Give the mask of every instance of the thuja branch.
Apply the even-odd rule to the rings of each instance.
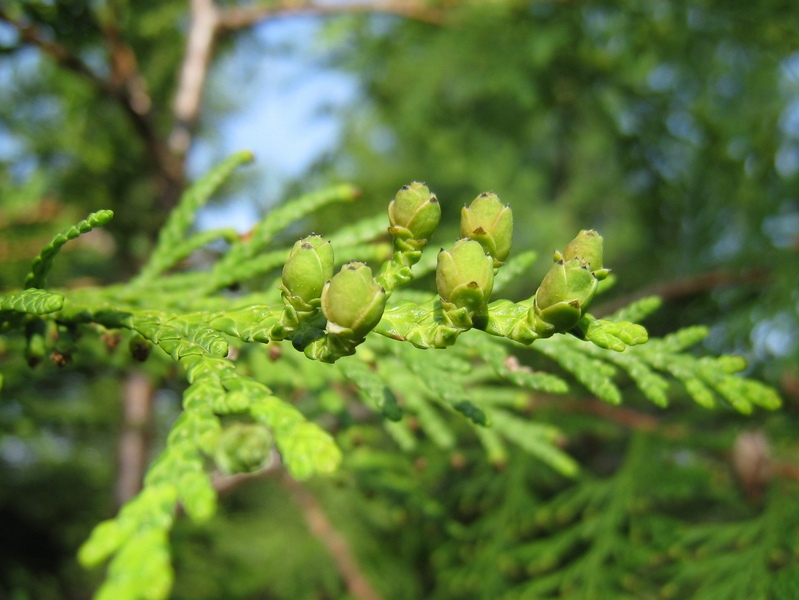
[[[270,379],[292,362],[259,370],[250,361],[261,345],[286,341],[307,357],[325,363],[339,362],[340,369],[310,367],[325,384],[343,379],[354,384],[366,405],[386,418],[385,430],[402,448],[413,449],[418,437],[403,417],[410,412],[426,435],[444,450],[454,448],[458,438],[438,409],[460,412],[494,464],[506,462],[508,441],[567,476],[575,476],[579,465],[557,445],[562,435],[554,426],[533,422],[512,411],[520,409],[496,382],[547,393],[566,393],[568,384],[560,376],[514,368],[504,345],[531,344],[604,402],[621,403],[621,392],[613,381],[618,368],[627,372],[635,385],[655,404],[666,405],[667,375],[680,382],[701,405],[710,407],[718,396],[741,412],[778,407],[780,398],[764,385],[736,376],[744,362],[732,357],[698,359],[683,352],[706,335],[704,328],[691,328],[648,344],[646,330],[635,322],[656,308],[657,301],[644,300],[602,321],[587,312],[608,269],[603,265],[603,239],[595,230],[584,230],[555,254],[549,270],[530,297],[520,301],[493,297],[507,278],[523,278],[531,261],[530,253],[511,258],[513,215],[494,193],[479,194],[461,213],[460,238],[432,256],[427,243],[439,223],[442,207],[426,185],[416,182],[402,187],[388,207],[389,246],[380,239],[381,225],[370,219],[327,238],[312,233],[288,248],[274,247],[277,234],[321,206],[356,199],[357,189],[340,185],[298,198],[273,211],[245,237],[228,236],[229,250],[204,273],[170,273],[187,254],[215,236],[191,231],[194,214],[236,167],[252,159],[247,152],[229,158],[186,192],[165,227],[150,261],[133,282],[100,288],[45,291],[46,278],[63,244],[111,218],[111,211],[101,211],[54,237],[35,260],[22,290],[0,296],[0,331],[19,331],[26,341],[25,355],[32,367],[48,355],[62,367],[80,347],[81,334],[127,335],[135,359],[145,360],[152,346],[183,367],[188,385],[183,395],[183,410],[167,438],[164,451],[145,474],[143,490],[116,517],[97,526],[79,555],[87,567],[111,559],[101,598],[166,598],[172,584],[167,536],[179,508],[196,521],[207,519],[216,511],[217,493],[208,465],[228,477],[273,470],[280,463],[298,481],[337,470],[343,455],[331,434],[278,394]],[[249,281],[282,267],[278,288],[247,290]],[[435,291],[409,290],[408,286],[435,263]],[[236,282],[244,289],[234,299],[218,292]],[[452,352],[418,352],[416,348],[444,348],[458,344]]]

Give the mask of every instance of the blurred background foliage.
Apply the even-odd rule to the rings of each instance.
[[[368,3],[263,2],[262,18],[221,27],[208,65],[207,100],[194,115],[182,116],[172,107],[191,23],[189,3],[173,0],[9,1],[0,10],[0,289],[19,288],[32,258],[54,233],[100,207],[116,211],[112,224],[65,248],[51,279],[54,286],[115,282],[135,274],[191,172],[192,150],[213,147],[220,128],[252,92],[243,73],[257,72],[262,56],[290,55],[356,80],[356,94],[329,109],[341,128],[338,142],[279,191],[287,196],[339,180],[354,182],[365,191],[356,209],[328,209],[306,228],[324,233],[361,216],[380,213],[399,185],[423,178],[442,201],[444,221],[432,243],[443,244],[455,235],[460,206],[487,189],[512,205],[516,217],[515,248],[539,251],[538,271],[511,290],[512,299],[530,296],[552,252],[582,228],[598,228],[606,238],[606,262],[618,276],[618,284],[597,302],[598,315],[650,292],[664,296],[664,307],[645,324],[656,335],[693,323],[712,327],[708,350],[744,354],[754,373],[782,391],[784,410],[747,419],[726,410],[704,411],[685,401],[663,411],[638,400],[631,386],[624,410],[610,408],[577,389],[569,400],[531,396],[525,409],[561,428],[585,472],[571,483],[526,456],[511,457],[502,470],[488,464],[477,443],[446,452],[424,441],[412,453],[401,453],[372,421],[343,427],[338,437],[349,459],[343,476],[298,487],[280,477],[252,482],[226,495],[221,515],[201,528],[183,522],[175,534],[176,598],[344,598],[346,575],[305,522],[320,506],[352,547],[361,570],[384,598],[799,598],[799,524],[789,508],[796,501],[799,326],[799,4],[783,1],[522,2],[387,2],[408,10],[371,11]],[[120,399],[132,368],[124,357],[88,343],[65,371],[45,364],[32,371],[0,338],[0,363],[4,377],[0,418],[0,598],[86,598],[97,575],[77,568],[74,553],[93,524],[115,512],[116,451],[126,424]],[[180,390],[157,360],[134,368],[148,378],[154,400],[149,435],[155,450],[178,411]],[[271,47],[258,40],[258,29],[305,11],[320,21],[313,35]],[[300,402],[315,384],[295,378],[275,390]],[[245,174],[223,189],[220,203],[261,182]],[[535,353],[519,354],[535,368],[554,368]],[[767,476],[746,471],[746,459],[769,465]],[[235,2],[221,2],[219,11],[241,9]],[[193,1],[195,14],[210,3]]]

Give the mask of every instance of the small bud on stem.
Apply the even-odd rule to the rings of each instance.
[[[602,237],[594,230],[583,230],[566,247],[563,253],[555,252],[556,262],[546,274],[536,293],[534,307],[536,315],[558,331],[567,331],[575,326],[582,317],[597,291],[598,281],[608,276],[609,270],[603,268]]]
[[[387,297],[385,290],[373,279],[371,270],[365,263],[354,261],[344,265],[339,272],[324,286],[321,297],[321,304],[323,312],[328,321],[327,330],[330,334],[360,340],[377,325],[382,316]]]
[[[460,239],[449,252],[443,249],[439,252],[436,273],[436,285],[445,309],[465,308],[476,316],[484,315],[493,289],[493,261],[478,242],[468,239]]]
[[[462,209],[461,216],[460,233],[462,237],[467,237],[479,242],[487,253],[492,256],[495,268],[502,266],[510,251],[512,243],[513,227],[513,219],[510,207],[502,204],[498,196],[493,193],[485,192],[476,197],[469,206]]]
[[[390,223],[389,231],[396,240],[405,242],[415,249],[422,249],[439,223],[441,212],[440,206],[436,197],[423,183],[414,182],[401,188],[389,205],[388,211]]]
[[[324,285],[333,275],[333,265],[334,259],[332,245],[319,235],[312,234],[296,242],[283,269],[281,289],[288,298],[293,298],[292,304],[298,309],[310,310],[319,306],[321,296]]]

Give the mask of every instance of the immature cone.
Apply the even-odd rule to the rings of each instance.
[[[470,239],[460,239],[449,252],[443,249],[439,252],[436,273],[436,284],[442,302],[451,304],[456,308],[465,308],[476,314],[484,313],[493,288],[493,259],[485,253],[480,243]]]
[[[321,298],[322,310],[328,321],[327,330],[332,334],[340,335],[354,339],[361,339],[376,326],[381,319],[387,298],[386,292],[375,280],[369,267],[361,262],[354,261],[344,265],[341,269],[324,287]]]
[[[318,306],[324,285],[333,275],[333,250],[331,244],[319,235],[312,234],[296,242],[283,269],[281,288],[287,296],[297,298],[309,308]]]
[[[388,211],[390,223],[389,231],[395,238],[406,240],[426,241],[432,234],[439,222],[441,214],[440,206],[436,197],[423,183],[414,182],[402,187],[397,193],[389,205]]]
[[[587,263],[589,270],[595,273],[600,280],[607,275],[607,270],[603,269],[603,238],[594,230],[582,230],[565,248],[562,254],[562,258],[567,261],[575,258]]]
[[[512,212],[509,206],[504,205],[496,194],[487,192],[479,195],[469,206],[463,208],[461,214],[460,233],[462,237],[468,237],[480,243],[486,252],[490,254],[494,260],[494,267],[502,266],[510,251],[512,242],[513,226]]]
[[[606,277],[609,271],[602,267],[602,238],[594,230],[583,230],[566,247],[563,254],[555,253],[556,262],[546,274],[536,293],[535,300],[535,312],[544,321],[559,331],[567,331],[577,324],[596,293],[598,281]]]

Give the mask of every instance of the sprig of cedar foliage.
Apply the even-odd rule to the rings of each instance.
[[[655,432],[636,432],[629,438],[624,460],[605,478],[587,473],[565,488],[525,461],[512,461],[502,473],[489,473],[479,468],[456,483],[441,500],[457,526],[448,526],[449,532],[433,551],[436,579],[431,599],[493,598],[512,599],[588,598],[657,599],[695,598],[702,599],[793,598],[797,591],[797,512],[791,508],[794,490],[772,489],[757,512],[739,501],[724,482],[708,477],[706,458]]]
[[[323,205],[352,201],[358,193],[351,186],[338,186],[299,198],[273,211],[244,238],[225,230],[191,233],[195,213],[236,168],[252,159],[247,152],[230,157],[188,190],[162,230],[157,247],[137,278],[126,284],[66,291],[43,289],[57,252],[66,242],[110,220],[112,212],[101,211],[55,237],[34,261],[23,291],[0,295],[0,331],[22,330],[31,365],[53,352],[54,338],[73,339],[81,331],[127,331],[133,352],[142,359],[153,345],[184,367],[188,385],[183,394],[183,412],[170,431],[165,448],[149,469],[141,492],[113,518],[98,525],[80,551],[80,561],[88,567],[112,559],[97,598],[130,599],[167,597],[173,580],[169,556],[169,533],[179,506],[197,523],[209,519],[216,511],[216,496],[210,476],[213,466],[227,473],[259,470],[274,460],[273,443],[283,465],[296,480],[336,471],[343,458],[333,434],[313,419],[328,414],[342,423],[353,420],[348,407],[356,396],[370,412],[360,419],[382,419],[386,431],[401,449],[410,451],[425,439],[452,453],[467,435],[478,439],[491,463],[503,466],[516,447],[570,478],[578,475],[580,464],[562,449],[563,434],[554,425],[534,421],[524,411],[529,391],[564,395],[571,385],[563,376],[522,367],[513,354],[523,343],[544,354],[591,393],[613,405],[621,402],[618,374],[623,370],[650,401],[664,407],[674,382],[680,382],[699,405],[711,408],[719,398],[740,412],[749,413],[755,405],[774,410],[780,401],[771,388],[736,375],[745,365],[735,357],[699,358],[686,351],[707,335],[702,328],[690,328],[647,343],[646,331],[636,323],[657,307],[657,299],[642,300],[604,321],[585,312],[607,270],[601,262],[601,237],[584,231],[560,253],[536,294],[520,302],[489,297],[510,280],[523,276],[535,256],[529,252],[510,259],[511,212],[493,194],[481,194],[462,215],[462,240],[437,256],[437,294],[404,287],[432,268],[434,253],[424,252],[427,239],[437,223],[438,202],[421,183],[403,187],[389,209],[393,244],[384,243],[381,225],[371,218],[330,236],[330,243],[315,235],[287,248],[272,247],[276,234]],[[590,527],[590,519],[551,538],[545,553],[534,540],[508,550],[507,564],[546,574],[583,546],[588,532],[610,545],[623,511],[621,507]],[[228,250],[207,271],[179,271],[178,264],[195,250],[218,238],[228,241]],[[230,286],[268,275],[284,265],[280,297],[276,285],[232,296],[219,293]],[[569,498],[553,500],[557,510],[589,511],[603,494],[582,486]],[[332,246],[340,262],[360,258],[382,263],[375,278],[363,263],[348,263],[332,278]],[[543,593],[563,586],[560,571],[529,583]],[[590,565],[602,563],[608,556],[589,552],[579,580],[595,586]],[[294,405],[272,390],[303,390],[307,399]],[[287,339],[299,352],[276,350]],[[64,363],[71,348],[59,352]],[[448,348],[446,353],[418,348]]]

